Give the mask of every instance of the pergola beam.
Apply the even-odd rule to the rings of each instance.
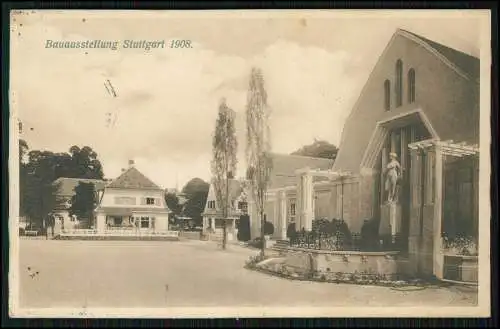
[[[457,157],[470,156],[478,154],[479,152],[477,145],[468,145],[465,142],[455,143],[452,141],[425,140],[409,144],[408,147],[412,150],[423,150],[439,147],[441,151],[441,155],[447,155]]]

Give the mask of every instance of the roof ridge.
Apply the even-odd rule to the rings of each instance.
[[[116,178],[110,182],[107,186],[109,188],[126,188],[147,189],[153,189],[164,190],[160,186],[155,183],[140,171],[133,165],[123,172]],[[136,181],[132,183],[132,187],[124,185],[128,182],[124,181],[131,172],[138,176]],[[145,186],[139,186],[141,185],[147,185]]]

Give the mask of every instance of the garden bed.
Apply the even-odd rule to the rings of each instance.
[[[349,273],[343,273],[339,272],[328,275],[316,271],[312,272],[303,271],[302,273],[286,270],[282,267],[274,267],[262,266],[263,263],[272,263],[277,258],[261,258],[258,256],[250,259],[245,266],[246,269],[278,277],[289,280],[307,281],[316,282],[342,284],[372,285],[389,287],[394,290],[411,291],[423,290],[433,285],[445,286],[450,284],[442,283],[430,282],[408,277],[391,278],[383,275],[372,274],[359,272]]]

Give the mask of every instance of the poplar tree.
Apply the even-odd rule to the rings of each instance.
[[[217,209],[222,214],[223,226],[222,248],[226,250],[227,238],[227,219],[229,215],[231,205],[230,194],[230,180],[235,176],[237,163],[237,147],[238,145],[235,132],[235,112],[227,106],[225,98],[221,100],[213,138],[213,156],[211,165],[212,177],[212,183],[216,197]]]
[[[260,221],[260,235],[262,243],[261,250],[261,256],[264,257],[265,251],[265,218],[264,214],[268,187],[273,164],[270,156],[271,144],[270,140],[271,138],[269,123],[270,109],[267,103],[267,94],[264,87],[264,79],[261,70],[257,68],[252,68],[247,98],[246,113],[247,139],[246,151],[247,167],[247,178],[250,182],[250,188]]]

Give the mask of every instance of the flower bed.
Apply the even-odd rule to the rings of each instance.
[[[416,279],[412,279],[408,277],[401,277],[397,279],[383,275],[362,272],[346,273],[339,272],[327,274],[315,271],[307,274],[300,274],[294,271],[289,270],[283,266],[279,266],[272,268],[264,266],[259,266],[260,263],[273,259],[267,258],[262,258],[258,257],[253,257],[246,263],[245,268],[267,274],[290,280],[307,281],[341,284],[340,283],[364,285],[369,285],[386,286],[396,290],[411,291],[427,289],[429,283]]]
[[[263,259],[259,256],[251,258],[246,265],[247,268],[286,278],[300,280],[308,280],[326,282],[368,284],[382,284],[393,285],[395,281],[403,284],[410,278],[403,269],[405,260],[398,260],[398,252],[378,252],[374,253],[360,252],[352,252],[313,250],[294,248],[288,248],[280,251],[280,257]]]
[[[476,241],[477,240],[471,237],[458,235],[452,238],[450,238],[444,235],[442,240],[442,244],[444,257],[444,278],[450,280],[471,283],[478,283],[478,246]]]

